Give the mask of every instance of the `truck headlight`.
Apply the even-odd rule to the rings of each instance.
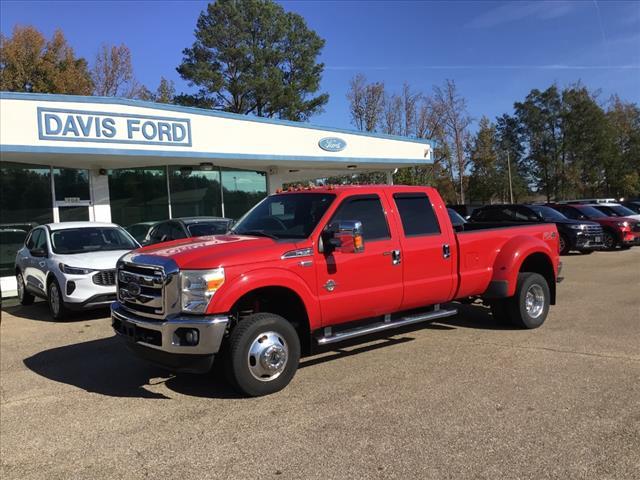
[[[621,222],[618,222],[617,225],[623,227],[627,227],[629,226],[629,222],[625,221]]]
[[[569,225],[569,228],[576,230],[585,230],[586,226],[585,225],[577,224],[571,224],[573,225]]]
[[[204,313],[211,299],[217,290],[224,284],[225,278],[224,268],[220,267],[212,270],[186,270],[180,272],[181,282],[181,308],[184,313]]]
[[[64,273],[74,275],[86,275],[96,270],[93,269],[76,267],[72,267],[61,263],[59,265],[59,269]]]

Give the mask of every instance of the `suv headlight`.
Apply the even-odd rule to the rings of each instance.
[[[184,313],[204,313],[211,299],[217,290],[224,284],[225,278],[224,268],[220,267],[212,270],[186,270],[180,272],[181,284],[181,308]]]
[[[59,265],[59,269],[64,273],[74,275],[84,275],[91,274],[89,273],[96,271],[93,269],[76,267],[72,267],[61,263]]]
[[[586,228],[586,226],[581,224],[571,224],[573,225],[569,225],[569,228],[576,230],[585,230]]]
[[[625,221],[621,222],[618,222],[617,225],[623,227],[627,227],[629,226],[629,222]]]

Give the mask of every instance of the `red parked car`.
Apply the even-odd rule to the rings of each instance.
[[[301,354],[313,352],[314,347],[420,322],[437,320],[456,314],[456,308],[441,305],[456,299],[480,297],[490,304],[495,317],[525,328],[537,328],[545,321],[550,305],[554,304],[559,269],[558,232],[553,223],[502,227],[465,224],[454,231],[445,204],[435,189],[424,187],[384,186],[349,187],[301,189],[269,196],[251,210],[225,235],[179,240],[141,248],[122,257],[117,268],[118,301],[112,305],[112,323],[115,331],[138,355],[177,371],[206,372],[220,355],[229,380],[244,394],[255,396],[272,393],[285,387],[293,379]]]
[[[612,250],[618,247],[623,249],[627,249],[634,245],[640,245],[640,222],[634,219],[625,217],[611,217],[590,205],[580,204],[550,204],[548,205],[569,218],[577,220],[590,220],[599,223],[603,229],[604,242],[605,248]]]

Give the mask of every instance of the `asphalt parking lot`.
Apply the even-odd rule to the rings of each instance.
[[[175,376],[134,359],[113,336],[105,311],[61,323],[50,322],[44,302],[26,308],[7,302],[3,307],[0,334],[0,447],[3,479],[108,478],[454,478],[578,478],[611,479],[640,478],[640,247],[627,251],[563,257],[565,281],[559,285],[558,300],[543,328],[531,331],[507,329],[495,323],[482,306],[463,306],[457,317],[307,358],[290,386],[276,395],[254,399],[239,398],[222,381],[211,376]]]

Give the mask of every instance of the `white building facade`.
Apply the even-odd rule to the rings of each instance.
[[[376,170],[391,172],[397,168],[430,163],[433,145],[430,141],[314,126],[306,123],[283,121],[245,116],[216,111],[116,98],[16,93],[0,93],[0,245],[2,249],[0,280],[4,297],[15,292],[13,257],[29,229],[38,224],[74,220],[112,221],[123,226],[185,216],[204,215],[237,218],[267,194],[288,183],[323,177]]]

